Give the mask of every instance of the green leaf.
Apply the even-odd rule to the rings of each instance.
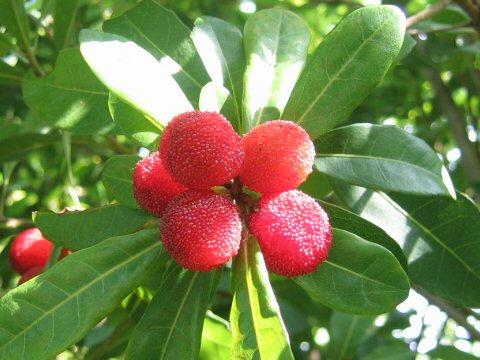
[[[344,230],[357,235],[363,239],[377,244],[389,250],[397,259],[407,273],[407,261],[401,248],[385,231],[372,223],[345,209],[338,206],[321,201],[318,201],[322,207],[328,214],[331,226],[338,229]]]
[[[193,30],[191,36],[197,50],[213,83],[218,87],[225,87],[231,95],[234,110],[229,118],[236,130],[239,131],[242,113],[243,77],[245,66],[245,58],[242,35],[238,29],[225,21],[216,18],[205,16],[197,19]]]
[[[374,327],[375,316],[354,316],[337,312],[333,312],[330,320],[329,331],[330,336],[329,359],[336,360],[350,359],[355,357],[358,347],[368,335],[369,331],[368,330]]]
[[[134,42],[149,52],[160,62],[170,67],[172,75],[187,97],[196,109],[201,88],[210,80],[190,38],[190,29],[186,27],[173,11],[166,9],[156,1],[146,0],[130,10],[115,18],[104,23],[103,27],[104,31],[118,34]]]
[[[183,269],[172,261],[165,273],[163,281],[155,296],[148,307],[133,333],[127,349],[126,359],[196,359],[199,354],[202,329],[206,311],[219,279],[220,271],[204,272],[194,272]]]
[[[0,23],[8,29],[9,33],[13,34],[16,37],[19,44],[22,49],[26,49],[30,47],[29,30],[29,24],[27,15],[25,7],[25,2],[22,0],[8,0],[6,1],[0,1]]]
[[[407,297],[410,288],[408,278],[400,264],[391,252],[381,246],[363,239],[356,235],[346,231],[334,229],[332,246],[329,252],[327,260],[318,267],[317,271],[294,279],[302,287],[313,297],[328,306],[336,310],[351,314],[361,315],[378,314],[390,311]]]
[[[0,299],[0,359],[51,359],[69,346],[80,340],[94,326],[102,319],[127,295],[136,288],[144,276],[158,260],[163,249],[159,240],[158,229],[149,229],[130,235],[109,239],[93,247],[79,251],[70,255],[44,273],[11,291]]]
[[[27,76],[24,82],[23,91],[24,99],[29,108],[53,126],[81,134],[103,134],[109,132],[114,126],[109,115],[107,103],[108,99],[108,91],[96,78],[83,59],[78,49],[67,49],[60,52],[54,71],[46,77],[36,78],[32,75]]]
[[[425,194],[438,194],[455,196],[455,191],[444,166],[434,151],[422,140],[394,126],[386,126],[366,124],[355,124],[327,132],[316,141],[317,157],[315,161],[316,168],[321,172],[348,183],[378,190]]]
[[[214,359],[219,360],[224,360],[228,359],[231,351],[232,335],[229,323],[225,320],[214,314],[210,311],[208,311],[203,325],[202,338],[199,360],[206,360]]]
[[[234,295],[230,317],[230,322],[232,327],[233,343],[232,351],[230,355],[230,359],[294,359],[290,348],[289,339],[280,312],[278,304],[269,281],[267,269],[255,238],[251,238],[242,244],[239,253],[235,259],[232,278],[232,288]]]
[[[133,195],[132,178],[134,169],[137,162],[141,159],[139,156],[131,155],[119,155],[110,157],[106,162],[102,174],[102,180],[105,187],[110,198],[117,200],[120,204],[131,207],[138,208],[137,203]]]
[[[8,138],[0,142],[0,163],[16,160],[18,160],[26,156],[31,152],[56,143],[60,141],[60,137],[56,135],[30,134],[20,134]]]
[[[409,347],[406,343],[401,342],[397,344],[391,344],[381,345],[376,347],[365,356],[362,357],[362,360],[413,360],[416,358],[415,354]],[[461,360],[460,358],[454,357],[448,357],[444,360],[450,359]],[[466,360],[474,360],[472,359],[463,359]]]
[[[24,75],[21,71],[16,68],[9,65],[0,60],[0,85],[19,85],[22,83]]]
[[[245,25],[244,32],[244,38],[247,66],[245,77],[244,107],[246,122],[243,126],[243,133],[267,120],[278,119],[283,111],[296,81],[305,65],[310,38],[310,32],[303,19],[288,11],[281,9],[269,9],[260,11],[250,15]]]
[[[409,34],[405,32],[405,35],[403,43],[401,48],[397,56],[396,61],[400,61],[408,55],[417,44],[416,40]]]
[[[123,101],[113,94],[111,92],[109,99],[109,103],[110,113],[113,119],[122,133],[138,144],[151,150],[158,150],[159,136],[163,130],[158,122]]]
[[[345,120],[350,114],[364,99],[368,94],[382,79],[392,63],[396,58],[403,44],[405,29],[405,15],[396,7],[388,5],[386,6],[370,6],[361,8],[346,16],[322,42],[318,47],[303,72],[294,89],[283,114],[282,118],[295,121],[307,130],[312,138],[316,138]]]
[[[429,293],[443,298],[455,304],[471,307],[480,307],[480,268],[477,263],[480,256],[480,214],[474,203],[462,194],[457,194],[457,201],[447,197],[386,194],[334,182],[335,192],[353,211],[385,230],[402,248],[409,264],[409,275],[412,281],[425,289]]]
[[[118,205],[107,206],[80,211],[67,212],[63,213],[41,212],[37,213],[35,217],[35,223],[45,237],[57,245],[65,247],[73,250],[77,250],[92,246],[108,238],[115,236],[124,235],[138,230],[148,221],[153,218],[140,209],[134,209]]]
[[[66,48],[71,45],[75,37],[76,41],[75,26],[75,22],[78,11],[80,4],[81,0],[71,0],[67,1],[55,1],[54,30],[54,38],[56,47],[60,50]]]
[[[154,119],[163,127],[177,114],[193,109],[181,89],[172,77],[168,62],[159,62],[148,52],[131,41],[118,35],[83,29],[80,33],[80,49],[83,56],[92,70],[102,83],[121,99],[140,111]]]
[[[199,105],[199,109],[202,111],[214,111],[220,113],[227,100],[230,96],[229,91],[221,85],[211,81],[204,86],[200,94]],[[228,118],[229,121],[232,121],[231,118]],[[231,124],[235,126],[235,123]]]
[[[454,346],[450,346],[440,345],[431,351],[427,353],[431,359],[439,359],[446,360],[450,359],[461,360],[478,360],[478,357],[460,350]]]

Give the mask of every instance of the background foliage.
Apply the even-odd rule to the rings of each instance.
[[[61,359],[156,358],[227,358],[231,355],[268,358],[329,359],[470,359],[480,355],[480,258],[480,157],[478,139],[480,108],[480,9],[468,1],[391,1],[407,15],[407,37],[398,31],[398,14],[372,10],[342,21],[331,37],[325,37],[347,14],[372,4],[367,1],[247,0],[154,0],[71,0],[0,0],[0,211],[0,269],[2,298],[0,302],[0,358],[48,359],[58,355]],[[255,241],[243,248],[234,266],[206,274],[189,272],[172,263],[160,245],[154,219],[137,208],[131,191],[131,169],[145,150],[158,147],[158,136],[173,113],[191,108],[220,106],[241,134],[257,123],[280,116],[297,121],[309,131],[317,148],[316,170],[301,189],[322,201],[335,229],[335,244],[326,263],[313,274],[291,280],[267,274]],[[15,289],[18,278],[10,269],[7,252],[13,235],[34,224],[56,245],[78,250],[35,280]],[[157,60],[166,54],[182,67],[171,76],[159,71]],[[116,54],[135,54],[128,71],[111,60]],[[272,82],[254,82],[258,72],[270,74]],[[289,334],[292,355],[284,335],[284,326]],[[57,214],[66,207],[79,211]],[[268,67],[272,56],[279,67]],[[161,103],[158,98],[180,100]],[[164,70],[173,64],[161,61]],[[457,192],[448,182],[447,170]]]

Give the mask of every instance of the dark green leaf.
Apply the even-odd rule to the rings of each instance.
[[[310,32],[304,21],[296,15],[283,9],[270,9],[257,12],[251,15],[245,24],[244,35],[245,49],[247,61],[247,68],[245,74],[245,87],[244,100],[245,122],[242,129],[244,133],[264,121],[278,119],[283,111],[297,79],[305,64],[310,38]]]
[[[92,246],[102,241],[107,238],[127,234],[138,230],[149,220],[153,218],[140,209],[134,209],[118,205],[110,205],[104,207],[94,208],[82,211],[77,211],[61,213],[43,212],[37,213],[35,217],[35,223],[40,229],[43,235],[58,246],[62,246],[73,250],[77,250]]]
[[[404,343],[398,343],[400,344],[385,345],[381,345],[376,347],[370,352],[365,356],[362,357],[362,360],[414,360],[416,357],[414,352],[409,348],[408,344]],[[453,359],[457,360],[461,360],[460,358],[452,357],[448,357],[444,359],[447,360]],[[466,360],[474,360],[472,359],[463,359]]]
[[[410,34],[406,33],[404,39],[402,46],[397,56],[396,61],[400,61],[408,55],[416,45],[417,44],[415,40]]]
[[[340,360],[354,358],[358,347],[369,334],[369,329],[375,328],[374,327],[375,316],[354,316],[337,312],[333,312],[330,322],[329,331],[330,336],[329,359],[336,360]]]
[[[358,236],[343,230],[334,229],[332,246],[327,259],[323,264],[319,266],[316,272],[295,278],[296,282],[301,286],[312,296],[333,309],[347,313],[360,315],[373,314],[378,314],[392,310],[397,305],[407,297],[410,288],[407,276],[398,261],[391,252],[381,246],[363,239]]]
[[[318,170],[332,177],[340,179],[351,184],[362,186],[378,190],[403,192],[423,194],[438,194],[455,196],[455,191],[448,176],[447,171],[434,151],[422,140],[396,127],[366,124],[355,124],[327,132],[316,141],[317,157],[314,164]]]
[[[321,201],[320,203],[324,210],[328,213],[331,226],[338,229],[344,230],[357,235],[365,240],[373,242],[386,248],[396,257],[406,272],[407,272],[407,261],[400,246],[383,230],[372,223],[341,207]]]
[[[55,135],[29,134],[20,134],[8,138],[0,142],[0,163],[21,159],[31,152],[47,146],[51,145],[60,141],[60,137]]]
[[[77,14],[80,4],[80,0],[76,0],[62,1],[55,1],[54,27],[55,43],[56,47],[60,50],[69,47],[71,44],[73,39],[77,37],[75,33],[75,22]]]
[[[208,76],[202,63],[190,38],[190,30],[181,21],[174,12],[165,8],[156,1],[146,0],[120,16],[106,22],[103,27],[104,31],[115,33],[133,41],[148,51],[159,61],[170,67],[172,75],[192,104],[197,107],[198,100],[201,88],[209,81]]]
[[[242,114],[243,76],[245,66],[245,57],[242,36],[241,32],[237,28],[222,20],[206,16],[197,19],[191,35],[192,39],[210,77],[217,86],[223,86],[230,92],[234,106],[234,110],[229,119],[238,132]]]
[[[0,85],[19,85],[22,83],[24,74],[19,70],[18,69],[7,64],[2,61],[0,61]]]
[[[478,360],[478,357],[468,353],[461,351],[454,346],[450,346],[440,345],[433,350],[428,353],[431,359],[437,359],[448,360],[452,359],[457,360]]]
[[[243,243],[234,263],[232,281],[232,288],[234,295],[230,317],[233,339],[233,345],[230,359],[294,359],[290,348],[288,336],[280,313],[278,304],[270,284],[264,261],[255,238],[251,238]]]
[[[231,351],[232,335],[229,323],[225,320],[208,311],[204,321],[199,360],[209,360],[213,359],[218,360],[228,360]]]
[[[109,105],[111,115],[121,132],[138,144],[151,150],[158,150],[159,134],[162,132],[162,128],[158,122],[131,106],[121,100],[113,94],[110,94]]]
[[[12,34],[16,37],[21,48],[24,49],[30,48],[29,31],[29,24],[27,14],[25,8],[25,2],[22,0],[10,0],[6,1],[0,1],[0,24],[4,25],[8,30]]]
[[[120,204],[136,208],[138,207],[135,199],[133,195],[132,178],[134,169],[136,164],[141,158],[134,155],[119,155],[109,158],[105,164],[102,175],[102,180],[105,187],[110,198],[118,201]]]
[[[126,358],[134,360],[139,359],[145,360],[154,359],[194,359],[198,357],[200,346],[202,329],[205,316],[212,295],[218,282],[220,271],[204,272],[194,272],[183,269],[173,261],[165,273],[163,282],[133,333],[127,349]]]
[[[80,34],[80,49],[84,58],[94,73],[116,96],[157,121],[160,127],[164,127],[175,115],[193,109],[182,90],[171,76],[171,65],[167,62],[159,62],[148,52],[133,42],[118,35],[84,29]]]
[[[348,186],[335,181],[334,188],[338,196],[355,212],[385,230],[402,248],[407,258],[410,279],[432,294],[456,304],[472,307],[480,307],[480,268],[477,263],[480,256],[480,214],[474,203],[462,194],[457,194],[457,201],[447,197],[423,196],[378,193],[363,188]]]
[[[397,7],[389,6],[370,6],[361,8],[346,16],[328,36],[320,44],[303,72],[294,89],[283,114],[282,118],[295,121],[307,130],[312,138],[317,137],[346,119],[349,115],[364,99],[368,94],[382,79],[399,52],[403,44],[405,29],[405,16]]]
[[[50,359],[80,339],[103,318],[127,295],[135,289],[154,263],[158,261],[163,249],[159,240],[158,229],[149,229],[130,235],[109,239],[93,247],[79,251],[68,256],[43,274],[11,291],[0,299],[0,359]]]
[[[53,126],[82,134],[91,134],[106,133],[112,129],[114,125],[111,120],[108,110],[108,90],[97,80],[83,59],[78,49],[67,49],[60,52],[54,72],[43,78],[36,78],[31,75],[26,77],[23,88],[24,100],[32,111],[36,113]]]

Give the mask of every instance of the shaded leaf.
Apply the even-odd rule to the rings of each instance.
[[[60,141],[60,137],[55,135],[31,134],[19,134],[8,138],[0,142],[0,163],[16,160],[18,160],[26,156],[33,151],[56,143]]]
[[[0,1],[0,24],[4,25],[8,30],[12,34],[16,37],[19,44],[22,49],[26,49],[30,47],[29,30],[29,24],[27,15],[25,7],[25,2],[22,0],[11,0],[7,1]]]
[[[132,9],[113,19],[105,22],[103,26],[104,31],[118,34],[134,42],[145,49],[155,57],[159,62],[164,64],[192,104],[196,109],[201,88],[210,80],[190,38],[190,31],[177,16],[174,12],[162,6],[157,1],[147,0],[142,2]]]
[[[409,265],[409,275],[412,281],[416,283],[432,294],[443,298],[453,303],[470,307],[480,307],[480,268],[477,263],[480,256],[480,214],[474,203],[464,195],[457,193],[457,201],[447,197],[427,196],[418,196],[402,194],[386,194],[333,182],[336,194],[355,212],[383,229],[402,247]]]
[[[438,359],[447,360],[451,359],[460,360],[474,360],[478,359],[478,357],[460,350],[453,346],[440,345],[428,353],[431,359]]]
[[[282,118],[295,121],[307,130],[311,137],[315,138],[336,126],[347,118],[350,114],[364,99],[368,94],[382,79],[392,63],[396,58],[403,44],[405,29],[405,16],[397,7],[380,5],[364,7],[354,11],[345,17],[327,36],[318,47],[302,73],[294,89],[283,114]]]
[[[0,60],[0,85],[19,85],[22,83],[24,75],[21,71],[16,68],[9,65]]]
[[[345,209],[338,206],[321,201],[318,201],[322,207],[328,214],[331,226],[338,229],[344,230],[357,235],[363,239],[380,245],[389,250],[397,259],[407,273],[407,261],[400,246],[382,229],[361,217]]]
[[[267,269],[255,238],[251,238],[242,244],[239,253],[235,258],[232,279],[232,288],[234,295],[230,317],[233,339],[233,345],[230,359],[294,359],[290,348],[289,339],[280,312],[279,307],[269,281]]]
[[[303,19],[288,11],[281,9],[270,9],[257,12],[249,16],[244,29],[244,38],[247,66],[245,74],[244,107],[246,122],[241,129],[244,133],[264,121],[278,119],[286,104],[296,81],[305,64],[310,38],[310,32]]]
[[[73,250],[77,250],[92,246],[110,237],[127,234],[138,230],[148,221],[153,218],[140,209],[134,209],[118,205],[111,205],[107,206],[95,208],[82,211],[77,211],[61,213],[45,212],[40,212],[35,215],[35,223],[45,237],[54,243],[58,246],[62,246]]]
[[[157,121],[160,127],[164,127],[175,115],[193,109],[181,89],[172,77],[169,68],[169,64],[159,62],[148,52],[133,42],[118,35],[84,29],[80,33],[80,50],[87,63],[98,78],[106,86],[117,96],[124,101]]]
[[[139,208],[133,195],[132,178],[134,169],[137,162],[141,159],[139,156],[131,155],[118,155],[110,157],[106,162],[102,174],[102,180],[105,187],[110,198],[118,201],[120,204],[131,207]]]
[[[151,150],[158,150],[159,134],[163,131],[162,128],[158,122],[126,103],[113,94],[110,94],[109,101],[110,114],[122,133],[138,144]]]
[[[60,50],[66,48],[71,44],[73,39],[77,37],[75,33],[75,21],[80,4],[80,0],[76,0],[62,1],[55,1],[54,28],[54,38],[56,47]]]
[[[396,344],[381,345],[376,347],[364,357],[362,357],[362,360],[413,360],[416,358],[416,354],[409,348],[408,344],[404,343],[400,343]],[[462,360],[459,358],[453,357],[449,357],[445,359],[449,359]]]
[[[358,347],[374,328],[375,316],[354,316],[338,312],[333,312],[330,322],[329,329],[330,338],[329,351],[329,359],[336,360],[350,359],[355,357]]]
[[[243,44],[242,33],[234,26],[220,19],[205,16],[197,19],[191,35],[192,39],[210,77],[217,88],[224,87],[227,89],[232,99],[233,110],[227,117],[231,122],[235,129],[239,132],[242,113],[243,77],[245,66],[245,57]]]
[[[67,49],[60,52],[54,71],[46,77],[36,78],[31,75],[27,76],[24,82],[23,89],[24,100],[33,112],[40,116],[51,125],[63,129],[82,134],[108,133],[114,126],[109,115],[107,103],[108,99],[108,91],[97,79],[86,64],[78,49]]]
[[[422,140],[394,126],[386,126],[366,124],[355,124],[335,129],[324,134],[316,141],[317,157],[314,164],[318,170],[332,177],[340,179],[351,184],[362,186],[378,190],[403,192],[423,194],[438,194],[455,196],[455,190],[441,161],[433,150]]]
[[[334,229],[332,246],[329,252],[327,260],[318,267],[317,271],[310,274],[294,278],[294,280],[312,296],[333,309],[347,313],[359,315],[378,314],[392,310],[397,305],[407,297],[410,288],[408,278],[398,261],[391,252],[381,246],[363,239],[356,235],[343,230]]]
[[[134,331],[127,348],[126,359],[194,359],[198,357],[200,346],[202,329],[205,316],[212,295],[218,282],[220,271],[204,272],[194,272],[183,269],[173,261],[165,272],[163,281],[157,292]]]
[[[31,360],[52,358],[69,346],[81,339],[85,334],[103,318],[127,295],[136,288],[142,279],[163,252],[158,236],[158,229],[149,229],[130,235],[109,239],[93,247],[79,251],[70,255],[44,273],[11,291],[0,299],[0,359],[27,359]]]

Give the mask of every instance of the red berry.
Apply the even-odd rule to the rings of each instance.
[[[179,194],[188,189],[175,181],[168,172],[162,162],[159,152],[153,152],[146,158],[138,162],[134,170],[133,177],[133,190],[134,196],[139,206],[148,212],[156,216],[160,217],[168,203],[170,201]]]
[[[18,285],[20,285],[29,280],[35,277],[41,273],[42,273],[43,269],[43,267],[34,267],[28,270],[24,273],[23,274],[19,280]]]
[[[305,274],[315,271],[318,265],[326,259],[328,251],[331,245],[331,228],[327,214],[314,199],[297,190],[292,190],[276,194],[270,194],[262,197],[258,208],[249,214],[249,224],[251,232],[257,237],[268,269],[277,274],[291,277]]]
[[[305,130],[293,122],[277,120],[263,123],[246,134],[242,141],[245,152],[245,159],[240,174],[241,181],[252,190],[263,194],[280,192],[295,189],[304,181],[311,172],[315,156],[314,146]]]
[[[45,239],[38,228],[30,228],[20,233],[12,242],[9,255],[12,268],[22,274],[35,267],[41,267],[42,269],[46,266],[53,251],[53,245],[50,241]]]
[[[220,114],[213,112],[202,112],[197,110],[180,114],[172,119],[165,129],[161,140],[160,151],[164,164],[175,179],[182,184],[192,189],[207,190],[214,186],[224,184],[238,175],[244,157],[244,153],[240,137],[234,130],[230,123]]]
[[[231,258],[237,254],[241,241],[242,223],[238,207],[229,199],[211,191],[188,190],[176,198],[168,205],[163,214],[161,226],[161,238],[166,249],[179,265],[194,271],[208,271],[221,266],[228,262]]]

